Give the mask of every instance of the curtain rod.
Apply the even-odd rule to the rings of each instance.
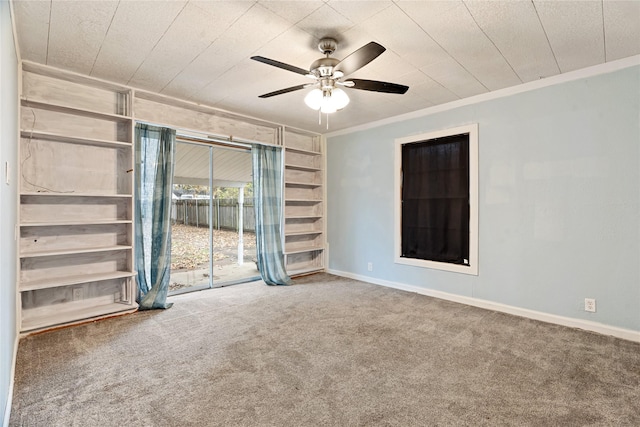
[[[221,141],[216,139],[210,138],[205,138],[195,137],[191,135],[187,135],[181,134],[176,133],[176,140],[187,142],[198,143],[223,147],[228,149],[244,151],[251,151],[251,145],[237,143],[226,140]]]
[[[224,144],[236,144],[241,147],[250,147],[251,144],[258,144],[262,145],[282,148],[282,145],[250,140],[241,138],[229,137],[221,135],[210,134],[205,132],[196,130],[151,122],[143,120],[134,119],[136,123],[146,124],[152,126],[174,128],[176,131],[177,135],[184,136],[191,138],[202,138],[202,143],[203,142],[216,142]],[[185,132],[191,132],[197,134],[204,135],[203,137],[199,137],[194,135],[185,134]],[[280,131],[276,128],[276,132]]]

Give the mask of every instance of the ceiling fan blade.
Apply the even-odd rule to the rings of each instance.
[[[383,46],[375,42],[370,42],[352,53],[335,66],[336,71],[341,71],[344,75],[348,75],[363,67],[376,58],[386,50]]]
[[[345,83],[353,82],[355,84],[353,86],[349,85],[344,85],[353,89],[357,89],[378,92],[398,94],[402,94],[406,93],[409,88],[408,86],[392,83],[379,81],[358,79],[351,79]]]
[[[250,58],[259,62],[286,70],[296,73],[304,75],[308,75],[309,71],[298,67],[274,60],[260,56],[253,56]]]
[[[309,86],[308,84],[301,84],[303,85],[299,85],[279,90],[265,94],[259,96],[259,98],[268,98],[274,96],[283,94],[303,89]]]

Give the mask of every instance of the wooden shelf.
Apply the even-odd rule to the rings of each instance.
[[[133,221],[129,219],[121,220],[117,220],[81,220],[63,221],[55,222],[57,221],[37,222],[23,222],[19,225],[22,227],[38,227],[61,226],[88,225],[96,225],[127,224],[131,224]]]
[[[309,246],[311,247],[298,248],[300,249],[286,250],[285,248],[284,254],[286,255],[300,253],[308,252],[321,251],[325,249],[323,247]]]
[[[322,169],[314,167],[308,166],[289,164],[285,164],[285,168],[293,169],[297,170],[306,171],[310,171],[314,172],[321,171]]]
[[[121,122],[126,122],[133,121],[131,117],[115,114],[78,108],[64,105],[51,103],[43,101],[27,99],[22,98],[21,101],[21,105],[27,107],[57,111],[65,113],[97,119]]]
[[[85,75],[74,73],[69,73],[68,71],[52,68],[46,65],[25,60],[23,62],[23,70],[27,72],[71,82],[84,86],[96,87],[108,91],[125,94],[129,93],[131,89],[127,86],[96,79]]]
[[[85,305],[84,301],[75,301],[75,302],[56,304],[40,308],[23,310],[22,313],[22,331],[28,331],[67,323],[80,320],[84,320],[122,312],[134,312],[137,308],[137,304],[132,304],[113,302],[107,304],[93,305]]]
[[[322,187],[322,184],[305,182],[287,181],[286,180],[285,185],[285,186],[294,187],[302,187],[315,188]]]
[[[290,236],[297,236],[312,235],[316,235],[324,233],[322,232],[324,231],[314,230],[313,231],[309,231],[289,232],[285,232],[285,237]]]
[[[324,185],[324,153],[322,136],[298,130],[285,128],[284,136],[285,154],[285,249],[287,273],[292,276],[325,270],[324,260],[325,241],[324,237],[323,210],[324,195],[322,189]]]
[[[285,199],[285,203],[291,203],[310,204],[314,204],[322,202],[322,200],[320,199]]]
[[[326,149],[321,135],[230,114],[166,97],[147,93],[42,65],[25,63],[22,67],[21,108],[23,148],[33,139],[32,160],[19,165],[20,188],[25,190],[18,198],[21,220],[18,246],[21,307],[22,331],[31,331],[136,310],[135,269],[133,245],[134,214],[133,191],[134,146],[133,142],[135,117],[150,119],[158,114],[179,128],[192,123],[193,115],[203,113],[223,119],[217,132],[228,134],[238,129],[250,136],[256,133],[283,145],[285,156],[285,186],[289,199],[285,198],[288,233],[289,258],[292,275],[324,269],[325,256],[323,188]],[[39,185],[57,189],[78,191],[71,193],[38,192]],[[252,126],[245,129],[243,120]],[[31,117],[31,107],[37,117]],[[317,228],[321,230],[297,231]]]
[[[94,193],[66,192],[47,192],[44,191],[40,192],[24,192],[20,193],[20,196],[31,197],[82,197],[105,198],[131,198],[134,196],[130,194],[104,194]]]
[[[19,291],[23,292],[41,289],[45,289],[58,287],[69,286],[78,284],[94,282],[117,279],[136,276],[137,272],[117,271],[118,272],[91,274],[77,275],[51,279],[46,279],[24,282],[20,283]]]
[[[28,160],[18,164],[20,229],[18,245],[21,332],[39,330],[135,310],[136,293],[133,242],[134,194],[133,93],[132,89],[41,65],[22,63],[20,146],[28,152]]]
[[[125,148],[132,148],[132,144],[128,142],[124,142],[109,140],[105,140],[89,138],[73,137],[55,133],[38,131],[32,131],[23,129],[21,132],[21,137],[25,138],[46,140],[58,142],[104,147]]]
[[[288,146],[284,148],[288,151],[289,151],[297,153],[310,155],[315,156],[320,156],[323,154],[320,152],[314,151],[293,147],[288,147]]]
[[[316,266],[312,267],[296,269],[287,272],[290,276],[294,276],[316,272],[323,271],[324,269],[323,267],[318,267]]]
[[[47,256],[55,256],[66,255],[81,254],[101,252],[105,252],[120,251],[132,249],[132,246],[128,245],[116,245],[112,246],[98,247],[85,248],[65,249],[49,250],[37,251],[25,253],[21,253],[20,258],[42,257]]]

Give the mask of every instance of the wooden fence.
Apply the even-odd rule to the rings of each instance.
[[[173,199],[172,204],[171,218],[173,224],[182,224],[199,227],[209,227],[209,199]],[[223,229],[238,230],[239,205],[237,199],[213,199],[213,213],[212,220],[214,229]],[[243,206],[243,227],[244,231],[255,231],[255,214],[252,198],[245,198]]]

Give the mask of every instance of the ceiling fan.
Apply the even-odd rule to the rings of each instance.
[[[356,50],[341,61],[330,56],[337,48],[337,40],[330,38],[324,38],[319,41],[318,49],[326,56],[313,62],[308,70],[261,56],[252,56],[251,59],[314,79],[313,83],[303,84],[260,95],[259,98],[267,98],[311,87],[315,88],[305,96],[305,103],[312,109],[325,113],[332,113],[345,107],[349,102],[348,96],[340,87],[362,90],[395,94],[405,94],[410,87],[398,84],[373,80],[355,79],[343,79],[371,62],[386,50],[383,46],[375,42],[371,42]]]

